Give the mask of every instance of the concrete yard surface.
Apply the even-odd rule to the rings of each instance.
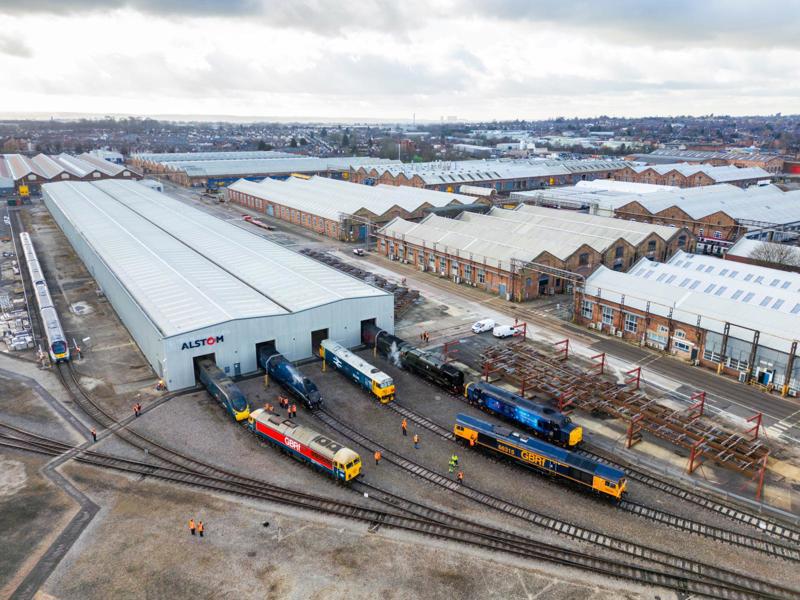
[[[590,574],[561,569],[557,575],[549,564],[520,563],[515,557],[485,553],[387,529],[369,533],[365,525],[268,504],[215,495],[155,482],[130,479],[71,464],[63,470],[104,508],[43,588],[39,597],[72,600],[95,598],[135,599],[142,598],[341,599],[494,598],[501,599],[556,598],[596,600],[618,598],[674,598],[671,594],[639,589],[633,584],[602,581]],[[186,525],[190,517],[205,521],[206,537],[191,536]]]

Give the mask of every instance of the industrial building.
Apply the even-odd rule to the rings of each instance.
[[[396,185],[432,189],[445,192],[455,192],[464,184],[493,188],[498,192],[506,194],[515,191],[528,190],[550,186],[569,185],[579,181],[610,177],[631,163],[619,160],[579,160],[496,159],[377,165],[365,165],[352,170],[350,180],[359,183]]]
[[[740,168],[733,166],[714,166],[703,164],[669,163],[652,165],[630,164],[614,173],[613,178],[619,181],[641,183],[676,186],[681,188],[703,186],[726,183],[741,187],[745,187],[770,181],[771,174],[759,167]]]
[[[797,394],[800,389],[800,362],[796,361],[800,331],[800,274],[723,260],[715,257],[678,252],[666,264],[642,259],[626,274],[602,267],[589,276],[584,286],[576,295],[576,318],[581,323],[624,339],[652,347],[746,381],[779,388],[784,394]]]
[[[523,301],[542,295],[563,292],[576,278],[585,277],[601,264],[620,271],[627,268],[641,257],[662,260],[681,249],[693,250],[695,241],[692,235],[685,229],[616,220],[603,217],[532,206],[522,205],[513,210],[494,208],[487,214],[462,213],[456,220],[430,215],[417,224],[397,217],[378,231],[379,251],[390,258],[416,265],[422,270],[497,294],[510,300]]]
[[[350,347],[361,343],[361,326],[370,322],[393,331],[393,296],[341,272],[135,182],[103,181],[54,183],[42,186],[45,204],[153,368],[171,390],[195,385],[195,360],[210,355],[223,370],[233,376],[256,371],[257,350],[271,344],[291,361],[310,357],[322,339],[330,338]]]
[[[609,181],[581,183],[573,187],[512,194],[511,200],[544,206],[584,210],[592,214],[689,229],[700,243],[719,252],[743,236],[780,240],[795,237],[800,229],[800,191],[785,192],[775,185],[752,186],[746,189],[727,184],[682,189],[650,185],[644,189],[639,189],[643,184],[620,183],[625,186],[636,185],[634,190],[617,189]]]
[[[422,218],[430,208],[454,205],[459,206],[475,203],[475,198],[466,195],[413,188],[382,185],[368,186],[322,177],[290,177],[285,180],[267,178],[260,182],[241,180],[228,187],[226,194],[229,201],[283,220],[291,222],[323,235],[344,241],[365,241],[377,226],[385,224],[395,217],[413,220]],[[488,205],[492,203],[488,200],[481,200]]]
[[[27,187],[27,193],[36,195],[40,193],[42,184],[57,181],[92,181],[106,179],[140,179],[142,175],[128,167],[110,162],[88,153],[75,156],[63,153],[58,155],[49,156],[44,154],[29,157],[19,154],[8,154],[0,156],[0,179],[12,181],[15,192],[19,194],[21,185],[24,193]]]
[[[219,188],[232,184],[240,179],[257,180],[265,178],[286,178],[293,174],[316,175],[341,179],[348,179],[352,170],[364,165],[398,163],[396,160],[356,156],[320,158],[294,155],[272,151],[256,151],[252,152],[222,152],[167,154],[140,154],[132,156],[131,164],[141,165],[145,173],[158,174],[180,185],[191,187]]]
[[[705,163],[714,166],[731,166],[743,168],[750,168],[755,167],[760,168],[772,174],[779,174],[784,169],[784,158],[779,155],[745,151],[739,149],[718,151],[668,149],[664,148],[656,150],[648,154],[634,154],[625,158],[633,161],[640,162],[650,165],[674,163]]]
[[[725,251],[724,258],[731,261],[764,266],[781,270],[800,272],[800,247],[793,245],[788,245],[742,237],[734,245]]]

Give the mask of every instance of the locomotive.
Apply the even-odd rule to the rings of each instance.
[[[390,360],[410,371],[453,393],[458,394],[462,393],[464,388],[464,373],[454,366],[441,360],[437,355],[417,348],[404,340],[385,331],[374,325],[368,325],[362,329],[362,342],[369,347],[374,347],[377,343],[377,349]]]
[[[354,451],[307,427],[300,425],[293,421],[261,409],[251,411],[246,426],[260,438],[288,452],[293,456],[339,481],[348,482],[360,474],[362,463],[359,455]]]
[[[20,241],[26,261],[38,307],[43,329],[43,334],[47,340],[48,352],[52,363],[66,362],[70,360],[70,353],[67,341],[45,279],[43,271],[29,234],[23,231],[20,235]]]
[[[320,355],[325,362],[333,366],[347,376],[351,377],[358,385],[375,396],[381,403],[386,404],[394,400],[395,386],[392,378],[356,355],[340,344],[331,340],[322,340],[320,347]]]
[[[299,399],[308,409],[314,410],[322,407],[322,399],[319,390],[314,382],[302,374],[297,367],[287,360],[284,356],[273,349],[267,348],[260,348],[258,355],[258,365],[265,370],[269,376],[276,380],[293,395]]]
[[[570,418],[544,403],[527,399],[503,388],[486,382],[479,381],[467,384],[464,394],[471,404],[475,404],[485,411],[521,425],[538,436],[552,443],[567,447],[573,447],[582,441],[582,427],[573,423]]]
[[[242,421],[248,418],[250,414],[250,406],[247,399],[236,384],[210,359],[201,359],[197,364],[201,383],[206,386],[208,391],[223,407],[229,415],[237,421]]]
[[[464,414],[458,414],[454,428],[454,434],[459,441],[495,454],[499,454],[513,461],[576,486],[583,490],[592,491],[604,497],[619,500],[626,491],[627,481],[624,472],[596,461],[586,458],[566,449],[551,445],[543,441],[512,430],[506,427],[492,424]]]

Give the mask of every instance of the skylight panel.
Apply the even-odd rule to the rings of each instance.
[[[748,302],[754,297],[755,293],[753,292],[748,292],[744,297],[742,300],[743,303],[747,303]]]
[[[759,304],[759,305],[763,307],[769,304],[769,302],[773,299],[771,296],[767,296],[763,298]]]
[[[776,310],[781,308],[780,307],[784,304],[784,299],[778,299],[772,304],[771,308]]]
[[[743,290],[739,289],[737,289],[733,294],[731,297],[731,299],[736,300],[744,293]]]

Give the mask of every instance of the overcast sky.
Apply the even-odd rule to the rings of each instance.
[[[274,117],[407,119],[434,120],[450,115],[466,119],[546,118],[554,116],[800,113],[800,0],[409,0],[197,0],[0,0],[0,71],[2,78],[0,112],[213,115]]]

